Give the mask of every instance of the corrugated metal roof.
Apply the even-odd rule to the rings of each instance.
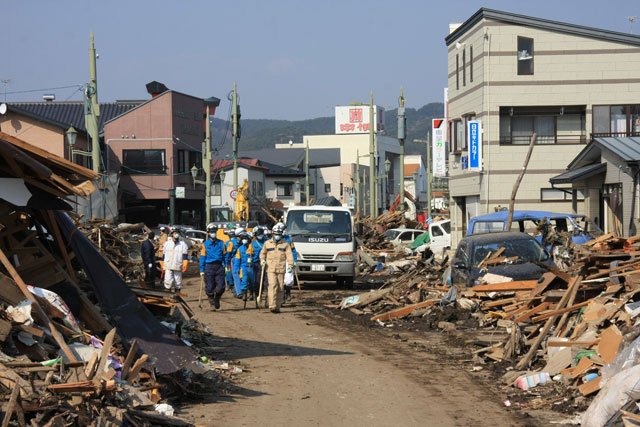
[[[595,175],[606,171],[607,163],[599,163],[596,164],[585,166],[572,170],[570,170],[559,175],[553,177],[548,180],[552,184],[556,184],[571,183],[584,180]]]
[[[260,160],[260,165],[268,168],[268,171],[266,173],[267,176],[305,176],[305,173],[294,169],[284,167],[271,163]]]
[[[54,101],[50,102],[38,102],[8,103],[8,110],[16,113],[25,115],[44,122],[66,129],[70,126],[81,132],[86,132],[84,113],[84,102],[80,101],[75,101],[57,102]],[[114,117],[124,113],[144,102],[145,101],[121,101],[113,103],[100,103],[99,129],[101,133],[105,123]]]
[[[601,146],[617,155],[627,162],[640,161],[640,137],[599,137],[593,139]]]

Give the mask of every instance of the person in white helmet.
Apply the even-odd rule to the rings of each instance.
[[[277,225],[273,227],[273,238],[264,243],[260,256],[261,264],[266,267],[268,278],[269,290],[268,294],[269,300],[269,308],[272,313],[279,313],[283,299],[284,287],[284,275],[287,269],[291,269],[293,264],[293,257],[290,245],[286,242],[282,240],[283,228]],[[289,267],[286,267],[288,263]]]
[[[165,273],[164,278],[164,288],[170,291],[173,286],[176,292],[180,291],[182,284],[182,273],[186,271],[188,262],[187,254],[188,252],[188,248],[185,242],[180,239],[180,233],[174,230],[170,239],[164,244],[163,249],[164,260],[163,261],[163,269]]]

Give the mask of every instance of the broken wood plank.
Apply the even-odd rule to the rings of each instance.
[[[522,370],[529,366],[540,345],[557,319],[557,315],[548,318],[542,330],[534,341],[526,355],[522,357],[516,366],[517,370]],[[559,310],[564,307],[572,291],[574,286],[577,286],[579,277],[575,276],[571,282],[567,290],[557,306]]]
[[[144,364],[147,360],[148,359],[148,355],[147,354],[143,354],[135,363],[131,369],[127,378],[127,383],[128,381],[131,385],[132,384],[137,381],[137,377]]]
[[[121,371],[121,378],[126,379],[128,376],[129,370],[138,351],[138,343],[136,339],[134,339],[131,344],[131,346],[123,364]]]
[[[12,391],[4,417],[2,423],[2,427],[8,427],[11,418],[18,404],[18,399],[20,392],[20,386],[17,384],[15,384]]]
[[[605,363],[609,363],[614,360],[618,352],[619,347],[623,337],[616,325],[614,324],[603,331],[600,335],[600,341],[597,347],[598,354],[599,354]]]
[[[92,379],[95,373],[95,369],[99,359],[99,355],[97,353],[93,353],[93,354],[90,359],[85,368],[85,376],[90,380]]]
[[[105,338],[102,349],[100,355],[99,362],[96,371],[96,375],[93,379],[99,379],[102,373],[104,373],[108,361],[108,357],[116,334],[116,328],[112,328],[109,332]]]
[[[600,390],[600,384],[602,377],[597,377],[597,378],[582,384],[578,386],[579,391],[581,392],[583,396],[586,396]]]
[[[406,306],[384,313],[374,316],[369,320],[374,321],[384,321],[392,319],[400,318],[404,317],[408,315],[416,309],[433,305],[436,301],[423,301],[423,302]]]
[[[544,302],[539,305],[526,312],[514,319],[514,323],[519,323],[530,318],[532,316],[544,310],[550,306],[552,304],[549,302]]]
[[[558,316],[583,307],[589,304],[589,301],[584,301],[584,302],[560,309],[554,310],[548,313],[542,314],[531,319],[534,322],[536,322],[547,319],[554,316]]]
[[[517,281],[494,284],[480,285],[472,287],[471,290],[475,292],[489,292],[512,291],[518,291],[523,290],[534,289],[539,282],[536,280],[527,280],[523,281]]]
[[[29,290],[16,270],[10,262],[1,248],[0,250],[0,261],[18,285],[26,298],[32,300],[32,305],[36,310],[37,313],[44,319],[46,319],[47,325],[53,337],[69,360],[73,362],[77,361],[73,353],[69,348],[61,334],[60,334],[51,320],[47,316],[35,297]]]

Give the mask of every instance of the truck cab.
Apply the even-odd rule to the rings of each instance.
[[[336,281],[338,285],[352,287],[355,278],[356,256],[356,245],[353,229],[353,218],[349,209],[345,207],[333,206],[291,206],[285,214],[285,221],[287,232],[295,246],[298,254],[298,259],[296,270],[301,280],[325,280]]]

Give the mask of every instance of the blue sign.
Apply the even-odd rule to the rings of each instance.
[[[480,122],[476,121],[471,121],[468,123],[469,153],[469,169],[482,169],[482,146],[481,133]]]
[[[469,157],[467,156],[461,156],[461,166],[462,170],[465,170],[469,168]]]

